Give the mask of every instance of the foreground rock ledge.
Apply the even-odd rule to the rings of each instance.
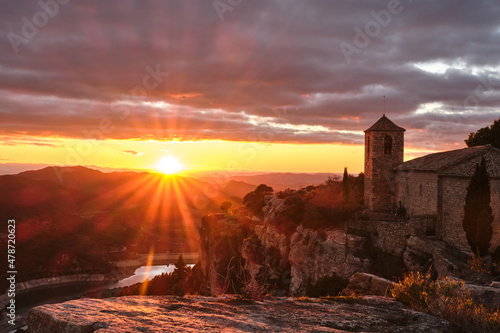
[[[446,321],[407,308],[392,299],[378,296],[369,296],[356,299],[346,298],[341,301],[324,300],[320,302],[315,299],[300,301],[290,298],[275,298],[248,304],[238,304],[227,299],[204,297],[142,296],[131,296],[105,299],[80,299],[57,304],[40,306],[31,310],[28,319],[29,333],[81,333],[170,332],[347,332],[422,332],[431,333],[444,332],[448,325]]]

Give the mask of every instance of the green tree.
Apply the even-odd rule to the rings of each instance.
[[[345,167],[344,170],[343,178],[342,183],[342,199],[344,203],[347,203],[349,200],[349,176],[347,171],[347,167]]]
[[[273,192],[273,188],[264,184],[260,184],[256,189],[254,192],[261,195],[265,195],[272,194]]]
[[[262,209],[265,205],[265,196],[273,193],[273,188],[268,186],[264,184],[261,184],[253,191],[244,196],[243,203],[247,209],[256,215],[262,215]]]
[[[220,209],[227,215],[230,210],[232,206],[232,203],[230,201],[226,201],[224,202],[220,205]]]
[[[494,121],[492,125],[485,127],[481,128],[474,133],[470,133],[468,139],[465,140],[466,146],[470,147],[483,145],[490,144],[495,147],[500,149],[500,118]]]
[[[188,267],[184,259],[182,253],[178,258],[177,262],[176,262],[173,274],[174,281],[181,281],[186,275],[186,273],[188,269]]]
[[[174,270],[172,274],[172,294],[175,295],[183,296],[185,294],[184,285],[184,279],[185,279],[188,272],[188,267],[186,264],[185,260],[183,258],[182,253],[178,258],[177,262],[176,262]]]
[[[490,246],[493,232],[492,225],[493,218],[490,203],[490,181],[486,166],[486,162],[483,156],[481,162],[476,165],[475,171],[468,185],[464,208],[464,212],[463,227],[466,233],[466,237],[472,251],[477,255],[484,257],[487,253]]]

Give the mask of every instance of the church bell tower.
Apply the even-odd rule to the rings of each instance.
[[[365,204],[370,210],[384,212],[390,211],[395,203],[395,185],[394,180],[395,176],[394,169],[399,165],[403,163],[404,151],[404,135],[405,129],[398,126],[388,119],[384,114],[375,124],[365,131],[365,152],[364,181],[364,200]]]

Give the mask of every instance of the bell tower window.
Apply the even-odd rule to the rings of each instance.
[[[392,148],[393,144],[392,137],[388,135],[386,135],[384,141],[384,154],[392,154]]]

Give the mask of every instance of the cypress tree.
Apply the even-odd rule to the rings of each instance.
[[[344,170],[343,178],[342,183],[342,198],[344,203],[347,203],[349,199],[349,176],[347,171],[347,167],[345,167]]]
[[[170,292],[174,295],[182,296],[185,294],[184,285],[184,279],[187,275],[188,267],[185,262],[183,258],[182,253],[178,258],[177,262],[176,262],[174,270],[172,274],[172,292]]]
[[[490,181],[486,166],[486,162],[483,156],[480,164],[476,165],[475,171],[468,185],[464,208],[464,213],[463,226],[467,240],[473,252],[477,255],[484,257],[487,253],[490,246],[493,232],[492,227],[493,216],[490,204]]]
[[[177,263],[176,261],[175,267],[173,272],[173,276],[176,282],[178,281],[182,281],[184,278],[188,269],[188,266],[187,266],[182,254],[178,257]]]

